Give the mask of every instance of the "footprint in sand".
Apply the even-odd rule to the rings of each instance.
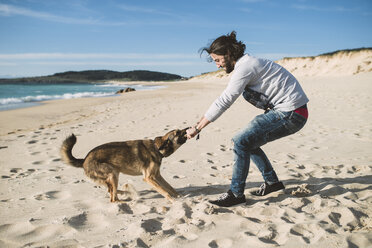
[[[187,177],[183,175],[182,175],[175,175],[174,174],[173,179],[183,179]]]
[[[335,212],[331,212],[328,216],[329,219],[334,223],[339,226],[340,226],[340,220],[342,216],[340,213]]]
[[[224,238],[226,239],[220,239],[212,240],[208,245],[209,247],[214,248],[224,247],[228,248],[229,247],[233,247],[233,241],[230,239]]]
[[[208,152],[207,154],[206,152],[206,155],[211,156],[217,156],[217,154],[212,152]]]
[[[302,170],[306,168],[304,165],[300,164],[296,166],[298,167],[297,168]]]
[[[76,229],[83,229],[86,225],[87,219],[87,214],[86,212],[82,212],[82,213],[75,216],[69,218],[65,218],[63,222]]]
[[[118,213],[121,214],[133,214],[133,211],[129,205],[125,203],[122,203],[117,205],[118,209]]]
[[[324,230],[317,225],[315,224],[296,224],[295,226],[290,229],[290,234],[297,235],[295,236],[300,236],[306,244],[314,243],[318,241],[322,236],[323,238]]]
[[[39,165],[45,163],[42,161],[35,161],[31,163],[34,165]]]
[[[55,224],[49,225],[35,226],[28,221],[26,222],[20,222],[12,224],[8,224],[0,226],[0,236],[5,237],[10,241],[14,241],[16,245],[22,243],[27,244],[21,247],[29,246],[29,245],[33,246],[41,240],[52,240],[56,237],[59,237],[67,234],[71,232],[73,228]]]
[[[34,199],[39,201],[48,200],[62,200],[66,199],[70,197],[70,194],[68,192],[54,191],[50,191],[48,192],[47,192],[35,195],[34,198]]]
[[[26,177],[30,175],[36,171],[35,169],[30,169],[24,170],[21,168],[13,168],[9,170],[10,174],[11,175],[3,175],[2,177],[3,179],[8,178],[22,178]]]
[[[162,230],[162,225],[161,218],[154,218],[156,219],[152,219],[144,220],[142,221],[141,226],[146,232],[151,233],[153,233]]]
[[[10,168],[10,173],[17,173],[23,170],[21,169],[23,168],[12,168],[11,170]]]
[[[31,140],[27,142],[25,143],[27,144],[34,144],[38,142],[38,140]]]
[[[287,157],[293,160],[296,159],[296,155],[292,154],[288,153],[290,154],[287,154]]]
[[[223,151],[227,151],[227,149],[225,145],[220,145],[220,150]]]

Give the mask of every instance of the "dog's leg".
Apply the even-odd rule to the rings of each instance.
[[[110,195],[110,200],[111,202],[115,202],[118,201],[117,193],[118,183],[118,172],[117,174],[114,170],[113,172],[109,174],[107,180],[106,178],[106,183],[109,189]]]
[[[106,185],[110,194],[110,201],[113,202],[118,201],[117,192],[119,173],[111,164],[107,163],[101,163],[95,161],[88,163],[84,164],[84,170],[87,176],[97,183],[104,185]]]
[[[144,180],[145,181],[156,189],[158,193],[159,193],[169,200],[169,201],[174,202],[174,198],[171,196],[170,192],[169,192],[165,189],[164,189],[160,183],[156,181],[154,177],[150,176],[149,177],[145,177]]]
[[[164,188],[171,194],[171,196],[176,198],[180,196],[172,186],[159,174],[161,173],[159,173],[156,178],[156,182],[157,180],[162,186]]]
[[[169,201],[174,202],[174,198],[172,192],[169,191],[169,189],[165,188],[162,183],[157,180],[159,177],[160,176],[159,171],[159,165],[157,164],[151,164],[150,166],[146,168],[143,172],[144,176],[144,181],[146,182],[156,189],[158,192],[159,193],[169,200]]]

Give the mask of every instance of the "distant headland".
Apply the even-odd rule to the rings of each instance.
[[[96,83],[103,82],[111,80],[129,81],[171,81],[184,79],[179,75],[174,74],[159,72],[143,70],[137,70],[124,72],[120,72],[107,70],[86,70],[84,71],[69,71],[55,74],[47,76],[31,77],[27,77],[6,79],[0,79],[0,84],[11,83],[29,83],[48,84],[71,83]]]

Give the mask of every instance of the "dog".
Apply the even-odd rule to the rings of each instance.
[[[119,175],[121,173],[135,176],[142,174],[145,181],[156,189],[159,193],[172,202],[180,196],[164,178],[160,174],[160,167],[163,158],[169,156],[173,153],[182,145],[187,141],[186,129],[181,130],[177,129],[168,132],[163,136],[156,137],[155,139],[134,140],[121,142],[112,142],[101,145],[91,150],[84,159],[75,158],[72,154],[72,150],[77,140],[74,134],[65,139],[60,150],[62,161],[75,167],[83,167],[86,175],[94,181],[100,184],[107,186],[111,202],[116,202],[120,200],[117,198]]]

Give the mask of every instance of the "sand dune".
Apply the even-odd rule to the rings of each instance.
[[[340,76],[353,75],[361,73],[372,72],[372,49],[349,50],[338,51],[333,53],[321,55],[313,57],[285,58],[278,61],[277,62],[298,77],[311,76]]]
[[[364,73],[372,72],[372,48],[362,48],[360,49],[342,50],[322,55],[305,57],[289,57],[276,61],[276,63],[280,64],[297,77],[313,77],[326,76],[335,77],[353,75]],[[214,80],[228,77],[229,75],[224,72],[224,70],[218,70],[218,71],[207,73],[193,77],[191,80]]]
[[[181,128],[194,124],[225,87],[228,78],[215,79],[211,78],[172,83],[163,83],[169,87],[155,91],[140,91],[114,98],[54,101],[41,106],[20,110],[0,112],[0,186],[0,247],[204,247],[315,247],[319,248],[340,247],[372,247],[372,116],[369,107],[372,101],[370,94],[372,88],[371,73],[359,73],[358,75],[338,77],[304,77],[299,79],[309,97],[310,120],[300,133],[263,146],[287,190],[261,198],[249,195],[249,191],[259,186],[263,179],[252,163],[246,191],[247,203],[233,208],[221,208],[210,205],[207,200],[213,199],[228,189],[232,170],[232,150],[231,137],[256,115],[261,112],[240,99],[218,120],[202,131],[200,141],[190,140],[174,154],[163,161],[161,173],[184,197],[172,204],[162,197],[139,177],[120,175],[120,187],[124,192],[121,203],[110,203],[107,190],[86,178],[82,170],[63,164],[60,159],[59,148],[63,139],[73,132],[77,135],[78,140],[73,152],[75,156],[83,158],[90,149],[105,142],[156,137],[174,128]],[[9,126],[9,120],[18,121]]]

